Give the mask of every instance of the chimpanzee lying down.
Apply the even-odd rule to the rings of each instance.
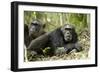
[[[58,28],[51,32],[47,33],[46,33],[35,39],[31,41],[30,45],[28,46],[28,50],[32,50],[33,52],[33,54],[41,54],[42,53],[42,49],[45,49],[46,47],[50,47],[50,51],[51,50],[49,54],[50,56],[59,54],[63,51],[58,51],[59,49],[59,47],[64,47],[64,51],[63,52],[68,54],[68,53],[74,49],[76,49],[76,51],[81,51],[81,47],[79,43],[78,42],[78,37],[76,33],[75,28],[71,25],[67,24],[63,26]]]

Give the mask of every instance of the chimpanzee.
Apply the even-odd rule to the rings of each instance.
[[[42,24],[39,20],[33,20],[30,25],[28,25],[24,24],[24,42],[27,48],[29,46],[30,42],[41,35],[45,33],[44,29],[45,25],[46,24]]]
[[[79,43],[78,42],[78,36],[75,30],[75,29],[76,28],[71,25],[67,24],[57,29],[50,33],[49,38],[49,44],[51,45],[49,45],[53,51],[52,50],[53,54],[59,54],[60,52],[59,50],[58,52],[58,47],[64,47],[66,53],[68,53],[74,49],[76,49],[76,51],[80,51],[81,49],[81,47]]]
[[[79,43],[78,42],[78,37],[74,27],[71,25],[67,24],[63,26],[58,28],[53,31],[49,33],[44,34],[41,36],[32,41],[28,47],[28,49],[34,50],[36,53],[38,49],[38,51],[42,48],[43,49],[47,47],[50,47],[51,52],[50,50],[50,55],[55,55],[60,53],[62,51],[58,51],[59,46],[60,47],[64,47],[64,51],[67,53],[69,53],[71,50],[76,49],[78,51],[82,50],[81,49],[81,47]]]

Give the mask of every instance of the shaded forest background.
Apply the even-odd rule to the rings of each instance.
[[[78,34],[81,30],[82,32],[82,29],[87,28],[89,28],[90,24],[90,15],[88,14],[72,13],[61,13],[57,12],[59,13],[55,12],[40,12],[28,11],[24,11],[24,16],[25,20],[24,18],[24,23],[28,25],[33,21],[31,20],[35,20],[35,19],[39,20],[43,23],[46,24],[46,28],[44,29],[48,32],[49,31],[51,31],[65,24],[71,24],[75,26],[77,32]]]
[[[29,11],[24,11],[24,24],[30,25],[29,24],[34,20],[38,20],[42,22],[42,23],[46,25],[45,29],[43,29],[47,32],[49,32],[59,27],[64,25],[65,24],[70,24],[74,26],[79,37],[79,40],[81,44],[83,47],[81,48],[85,49],[81,52],[77,53],[74,52],[73,54],[73,52],[67,55],[68,54],[64,55],[61,55],[61,57],[59,56],[58,58],[57,56],[49,57],[48,56],[46,57],[42,56],[41,58],[41,56],[37,57],[33,57],[31,54],[31,57],[29,52],[27,56],[29,61],[35,61],[40,60],[38,61],[45,60],[43,61],[48,60],[53,60],[64,59],[62,60],[69,59],[81,59],[86,58],[84,59],[88,58],[88,53],[90,46],[90,14],[76,13],[65,13],[61,12],[63,13],[55,12],[45,12]]]

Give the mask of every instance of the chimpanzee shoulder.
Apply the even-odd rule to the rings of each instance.
[[[49,41],[52,46],[58,47],[59,45],[59,47],[63,45],[64,44],[63,35],[60,29],[61,28],[57,28],[57,29],[51,32],[49,36]]]

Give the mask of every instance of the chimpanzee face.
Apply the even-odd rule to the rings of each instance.
[[[39,32],[41,30],[42,24],[38,21],[34,21],[30,24],[29,29],[29,35],[35,34]]]
[[[72,37],[73,31],[75,31],[73,26],[66,24],[68,25],[63,26],[61,29],[62,32],[64,37],[64,40],[67,42],[71,41],[73,36]]]

